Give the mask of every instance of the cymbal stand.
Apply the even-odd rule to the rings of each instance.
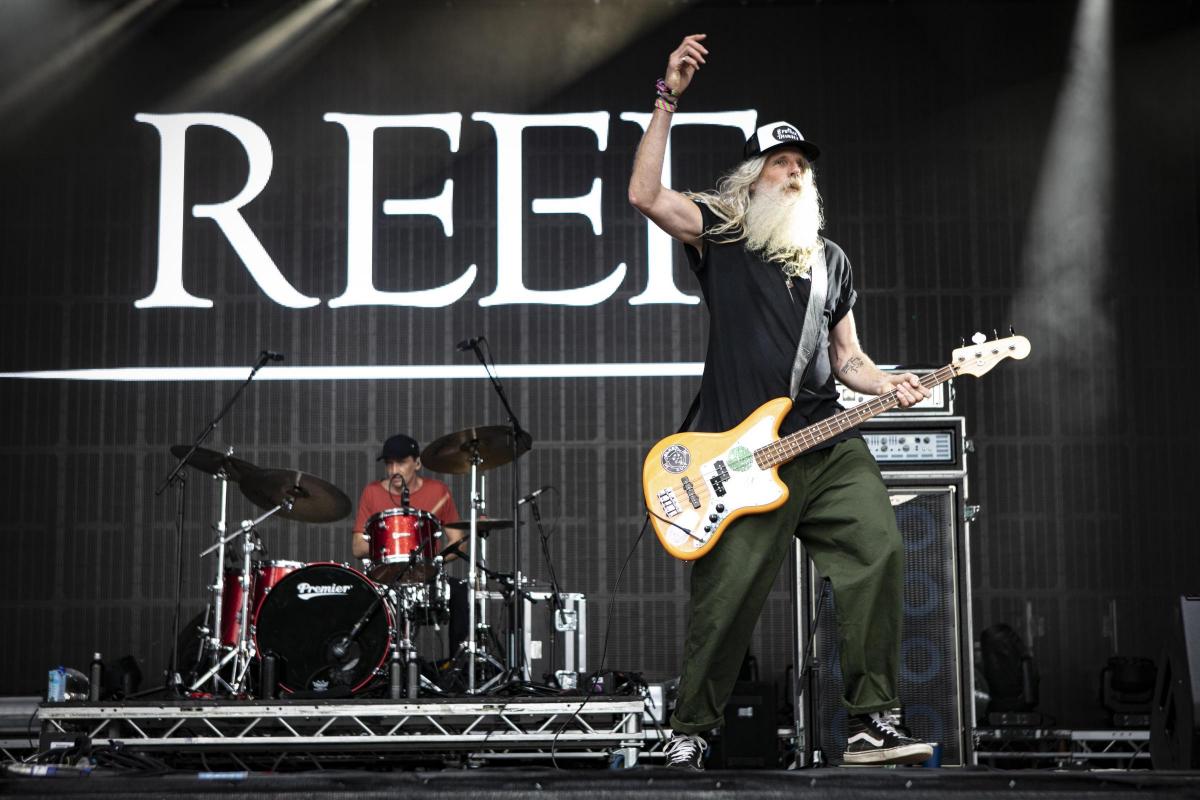
[[[173,619],[171,662],[169,667],[168,686],[177,689],[183,684],[178,669],[178,649],[180,609],[182,593],[184,516],[183,509],[184,482],[182,478],[182,469],[204,443],[235,404],[246,387],[254,380],[256,373],[272,359],[272,353],[263,351],[248,375],[202,432],[196,436],[188,452],[179,459],[171,471],[155,490],[154,495],[159,497],[171,484],[177,484],[179,488],[178,512],[176,523],[178,566],[176,586],[176,601]],[[225,485],[223,482],[222,494],[222,527],[225,512]],[[218,630],[220,625],[219,606],[215,625]],[[222,582],[223,574],[218,572],[217,583]],[[224,534],[221,527],[219,534]],[[219,637],[216,642],[219,648]]]
[[[470,444],[471,466],[471,495],[470,512],[468,578],[468,608],[467,670],[468,674],[467,689],[468,694],[476,693],[475,678],[475,663],[477,648],[476,615],[478,576],[477,547],[479,543],[478,532],[478,517],[485,504],[481,482],[481,478],[478,467],[482,460],[479,454],[479,443],[474,439]]]
[[[495,365],[490,349],[490,344],[485,337],[481,336],[467,343],[483,367],[488,378],[508,416],[512,454],[511,516],[516,524],[519,514],[518,488],[519,480],[519,459],[522,443],[528,448],[531,443],[530,434],[522,428],[503,387],[494,370]],[[507,680],[518,682],[529,679],[528,672],[525,667],[523,621],[518,603],[510,607],[506,658]],[[513,565],[515,586],[521,587],[525,582],[521,565],[521,557],[523,552],[520,526],[515,524],[513,534]],[[479,344],[484,344],[488,350],[486,358]]]
[[[219,537],[216,543],[200,553],[201,558],[214,551],[218,552],[218,563],[223,563],[225,544],[242,536],[241,620],[237,643],[204,674],[188,689],[194,691],[212,678],[215,688],[223,684],[229,694],[235,696],[241,693],[250,665],[255,655],[254,641],[250,637],[250,599],[251,553],[261,546],[254,529],[261,523],[281,510],[291,510],[295,499],[291,496],[287,496],[271,509],[252,520],[244,520],[236,533],[226,537]],[[232,683],[224,681],[218,674],[231,660],[233,664],[231,671]],[[213,628],[219,630],[220,620]]]
[[[212,598],[208,644],[210,669],[221,661],[221,627],[224,608],[224,547],[217,547],[217,556],[216,577],[212,579]],[[224,543],[229,512],[229,478],[223,471],[216,478],[221,481],[221,517],[217,519],[217,540]],[[212,688],[216,691],[220,690],[223,679],[216,673],[212,673]],[[248,575],[242,571],[242,594],[246,595]],[[190,687],[190,691],[196,691],[196,686],[204,681],[198,681]],[[227,456],[233,456],[233,446],[226,451]],[[228,684],[223,688],[230,688]]]

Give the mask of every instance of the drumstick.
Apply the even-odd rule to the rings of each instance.
[[[442,497],[429,513],[433,514],[436,516],[442,507],[451,497],[447,494]]]

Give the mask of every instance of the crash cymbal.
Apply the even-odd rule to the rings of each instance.
[[[488,518],[486,519],[477,519],[476,523],[478,532],[485,535],[496,530],[505,530],[513,528],[513,521],[510,519],[496,519]],[[460,520],[460,521],[449,523],[443,523],[443,529],[457,530],[466,531],[470,530],[470,520]]]
[[[224,474],[229,480],[237,482],[245,476],[258,471],[259,468],[247,461],[213,450],[205,448],[197,448],[186,463],[190,466],[211,475]],[[183,458],[191,448],[191,445],[183,444],[171,446],[170,451],[176,458]]]
[[[319,523],[336,521],[349,515],[352,509],[351,501],[340,489],[324,480],[298,470],[290,469],[260,469],[242,478],[239,485],[244,496],[257,506],[266,510],[273,508],[286,498],[292,499],[291,509],[283,508],[277,514],[282,517],[303,522]]]
[[[494,425],[468,428],[441,437],[428,445],[420,456],[423,465],[434,471],[452,474],[461,474],[470,472],[473,452],[478,452],[480,471],[510,463],[514,456],[512,444],[511,430],[508,426]],[[517,451],[518,456],[528,451],[532,443],[531,435],[522,430]]]

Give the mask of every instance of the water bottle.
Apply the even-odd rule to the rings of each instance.
[[[50,670],[48,674],[48,679],[47,702],[61,702],[65,700],[66,678],[66,672],[64,666],[60,666]]]
[[[101,688],[103,672],[103,665],[101,653],[95,652],[91,663],[89,681],[89,701],[96,702],[100,700]]]

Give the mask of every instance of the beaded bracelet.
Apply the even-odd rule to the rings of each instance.
[[[655,102],[655,108],[661,109],[670,113],[674,113],[677,108],[679,96],[669,88],[664,79],[661,78],[656,81],[656,90],[657,98]]]

